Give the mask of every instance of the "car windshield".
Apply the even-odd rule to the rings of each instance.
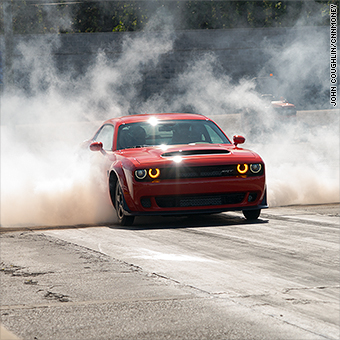
[[[212,121],[200,120],[173,120],[169,121],[159,120],[155,118],[151,118],[147,121],[127,124],[123,124],[119,127],[117,145],[117,150],[129,148],[133,148],[146,146],[165,145],[190,144],[207,144],[230,144],[230,142],[219,128]]]

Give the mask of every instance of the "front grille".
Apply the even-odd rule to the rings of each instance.
[[[231,204],[237,204],[241,203],[244,199],[246,195],[245,193],[229,193],[227,194],[204,195],[186,196],[163,196],[155,197],[156,202],[159,207],[164,208],[192,207],[207,206],[215,206]]]
[[[160,178],[163,179],[170,179],[193,178],[216,177],[231,176],[235,176],[239,174],[236,169],[236,165],[223,165],[221,166],[215,166],[193,167],[177,167],[167,168],[161,169],[161,173]]]
[[[252,173],[249,169],[246,174],[240,174],[237,170],[237,164],[232,165],[201,166],[191,167],[183,165],[174,166],[166,168],[160,168],[160,174],[157,180],[163,180],[197,178],[211,178],[240,176],[244,177],[244,176],[248,177],[261,176],[264,174],[264,168],[263,164],[261,170],[257,173]],[[136,181],[152,181],[153,179],[148,176],[144,179],[139,179],[135,177]]]

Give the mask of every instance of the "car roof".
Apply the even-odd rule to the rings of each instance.
[[[128,116],[124,116],[110,119],[104,122],[104,124],[109,124],[109,123],[113,124],[117,123],[122,124],[132,123],[146,121],[152,117],[153,117],[160,120],[172,120],[176,119],[181,120],[211,120],[203,115],[192,113],[156,113],[154,114],[133,114]]]

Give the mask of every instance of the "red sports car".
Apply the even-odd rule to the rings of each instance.
[[[108,188],[111,200],[121,225],[131,225],[137,215],[185,215],[195,213],[217,213],[225,211],[242,210],[246,219],[258,219],[262,208],[267,208],[264,161],[255,152],[237,147],[246,140],[241,136],[234,136],[232,143],[219,127],[210,119],[200,114],[169,113],[165,114],[140,114],[111,119],[104,122],[89,142],[89,149],[101,152],[107,165]]]

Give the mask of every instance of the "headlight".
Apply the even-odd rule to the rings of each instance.
[[[139,169],[141,170],[136,170],[135,173],[136,178],[140,180],[144,179],[146,177],[147,173],[148,172],[144,169]]]
[[[149,169],[148,173],[151,178],[153,179],[157,178],[160,174],[160,170],[157,168],[153,169]]]
[[[248,165],[246,164],[238,164],[237,167],[237,171],[241,174],[245,174],[248,170]]]
[[[255,173],[255,174],[260,172],[261,171],[262,165],[259,163],[255,163],[257,164],[250,164],[250,168],[251,172]]]

